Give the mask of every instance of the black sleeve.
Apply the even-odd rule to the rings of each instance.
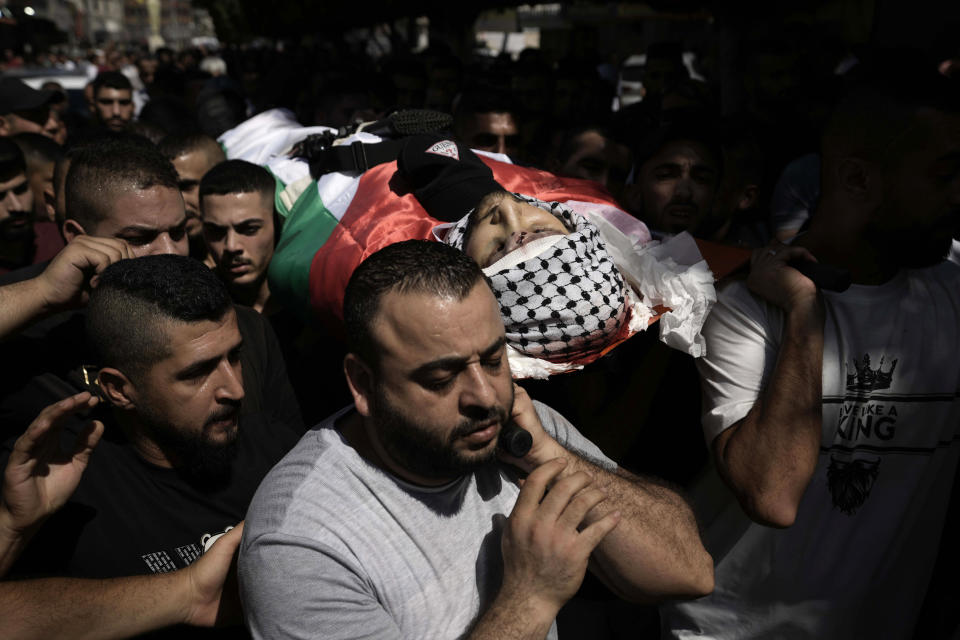
[[[278,340],[269,323],[258,313],[247,307],[236,307],[239,327],[244,340],[242,360],[245,395],[243,412],[263,411],[272,428],[283,428],[290,429],[299,436],[306,430],[300,409],[289,379]]]

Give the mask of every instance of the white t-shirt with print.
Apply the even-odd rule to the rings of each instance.
[[[960,267],[948,261],[928,269],[904,271],[882,286],[853,286],[842,294],[826,292],[823,374],[822,437],[818,466],[800,504],[795,524],[787,529],[773,529],[750,521],[712,469],[694,493],[707,547],[716,561],[715,594],[692,602],[662,607],[664,635],[682,638],[910,638],[933,567],[960,448]],[[774,368],[782,332],[782,313],[749,293],[743,281],[727,285],[705,327],[708,355],[699,364],[705,395],[704,431],[708,442],[747,414]]]

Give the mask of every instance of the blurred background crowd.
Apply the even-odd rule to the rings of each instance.
[[[678,225],[659,219],[650,195],[639,186],[644,163],[664,147],[664,126],[679,123],[683,138],[700,140],[711,168],[687,199],[697,222],[683,225],[701,236],[741,246],[760,246],[773,236],[787,238],[801,228],[816,197],[818,131],[849,70],[881,48],[918,46],[949,75],[960,53],[950,25],[960,24],[960,8],[924,13],[898,3],[874,0],[762,4],[696,2],[604,3],[582,2],[516,6],[502,2],[478,2],[459,7],[423,2],[364,2],[336,7],[206,0],[193,5],[177,0],[66,2],[62,0],[20,0],[4,8],[0,31],[2,74],[59,93],[51,113],[22,114],[61,144],[71,145],[98,127],[127,128],[156,142],[168,135],[203,131],[214,138],[251,115],[276,106],[291,109],[302,124],[341,127],[402,107],[430,108],[455,114],[456,135],[474,148],[505,153],[518,163],[603,183],[624,207],[657,231],[676,231]],[[93,80],[105,72],[117,72],[129,81],[132,109],[98,118]]]

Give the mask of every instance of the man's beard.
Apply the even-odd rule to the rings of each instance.
[[[513,403],[513,391],[511,386],[509,407],[495,406],[483,413],[479,409],[476,416],[462,419],[449,434],[437,434],[415,419],[407,416],[398,408],[390,403],[381,389],[377,386],[371,399],[371,416],[384,449],[395,463],[404,469],[421,477],[440,480],[457,478],[475,471],[493,463],[496,457],[496,447],[491,447],[472,456],[463,455],[453,446],[457,439],[478,430],[485,423],[495,420],[503,427],[511,414]]]
[[[876,246],[885,247],[884,251],[898,268],[919,269],[934,266],[945,260],[949,254],[957,227],[955,224],[942,223],[921,228],[900,230],[896,232],[878,233],[869,236]]]
[[[8,242],[23,242],[32,241],[34,237],[33,216],[33,212],[28,212],[16,211],[11,213],[10,217],[6,218],[0,222],[0,240]]]
[[[175,469],[191,484],[210,489],[222,488],[231,479],[232,463],[236,456],[238,425],[228,432],[224,441],[214,441],[211,437],[211,428],[214,423],[239,414],[239,404],[224,406],[207,418],[201,430],[195,433],[189,433],[171,427],[147,406],[138,406],[138,414],[141,422],[146,428],[149,435],[171,460],[175,461]]]
[[[117,132],[122,131],[126,129],[129,123],[128,121],[121,118],[116,117],[106,118],[103,122],[105,126],[112,131]]]

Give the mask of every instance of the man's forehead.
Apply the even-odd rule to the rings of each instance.
[[[110,207],[107,208],[107,217],[103,222],[108,223],[111,227],[120,228],[128,226],[138,226],[162,229],[176,226],[185,219],[185,210],[182,197],[178,189],[158,185],[144,189],[123,189],[115,193]]]
[[[249,192],[217,195],[208,195],[204,197],[204,217],[205,221],[221,224],[234,224],[252,219],[264,221],[272,219],[273,213],[273,202],[269,195],[258,192]]]
[[[199,181],[205,173],[218,162],[211,159],[204,149],[200,148],[193,148],[175,157],[172,161],[176,170],[182,179],[187,179]]]
[[[691,163],[716,169],[717,162],[707,145],[699,141],[690,139],[682,139],[669,141],[661,147],[643,166],[647,169],[666,164]]]
[[[166,317],[162,322],[160,328],[165,334],[168,344],[168,359],[176,363],[187,363],[222,353],[234,348],[241,339],[235,311],[230,307],[221,319],[215,320],[182,321]]]
[[[480,281],[463,300],[431,293],[390,291],[382,297],[377,314],[371,326],[375,341],[385,357],[393,357],[413,365],[445,357],[458,356],[467,357],[488,347],[505,333],[496,300],[486,283]]]
[[[513,115],[509,112],[488,112],[474,114],[474,126],[479,131],[488,131],[494,133],[502,133],[511,134],[516,133],[517,129],[516,123]]]
[[[100,88],[97,94],[97,99],[107,99],[116,100],[131,99],[132,95],[132,91],[128,89],[119,89],[105,86]]]

